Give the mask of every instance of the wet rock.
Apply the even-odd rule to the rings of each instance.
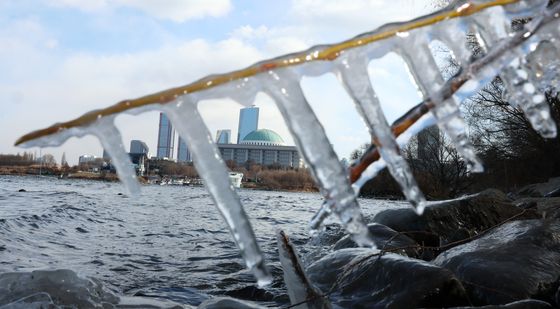
[[[551,191],[544,195],[544,197],[560,197],[560,187],[557,188]]]
[[[554,197],[549,195],[560,194],[560,176],[555,178],[550,178],[547,182],[543,183],[530,184],[519,189],[516,195],[519,197],[544,197],[548,195],[550,197]]]
[[[24,189],[19,189],[18,192],[28,192]]]
[[[196,308],[201,309],[259,309],[266,308],[253,303],[247,301],[243,301],[232,298],[226,297],[218,297],[206,301],[201,304]]]
[[[259,301],[272,301],[275,295],[263,289],[261,289],[255,286],[247,286],[238,289],[227,291],[226,290],[225,295],[241,299]]]
[[[524,210],[514,206],[510,200],[500,191],[491,189],[472,195],[452,200],[432,203],[426,208],[423,215],[419,216],[411,209],[391,209],[383,211],[373,217],[373,221],[387,226],[397,231],[404,233],[421,244],[429,246],[444,246],[451,247],[461,241],[470,238],[511,218],[520,219],[531,219],[539,216],[530,210]]]
[[[338,224],[326,224],[323,228],[319,233],[310,239],[308,245],[315,246],[329,246],[333,245],[343,237],[346,235],[344,229]]]
[[[449,309],[476,309],[474,308],[481,309],[546,309],[553,308],[549,303],[537,300],[530,299],[526,300],[523,300],[503,305],[493,305],[474,307],[455,307]]]
[[[519,300],[531,298],[537,298],[558,306],[555,295],[560,282],[560,220],[521,220],[507,223],[493,230],[480,238],[442,253],[434,260],[434,264],[450,269],[463,283],[473,304],[479,305],[490,304],[504,304]]]
[[[70,270],[54,270],[50,271],[16,272],[0,274],[0,307],[13,308],[136,308],[189,308],[170,301],[136,297],[120,297],[110,292],[97,280],[80,278],[76,273]]]
[[[380,251],[362,248],[350,248],[333,252],[308,267],[307,272],[311,281],[325,293],[329,295],[331,302],[345,308],[405,308],[428,307],[444,307],[464,305],[468,304],[465,292],[461,284],[450,271],[421,260],[412,259],[401,255],[389,253],[379,256],[375,254]]]
[[[378,249],[388,250],[392,250],[400,248],[406,248],[398,252],[405,252],[409,256],[415,256],[417,253],[418,245],[413,239],[390,228],[381,224],[374,223],[367,226],[373,238]],[[357,246],[352,240],[348,234],[333,245],[333,250],[338,250],[346,248],[356,248]]]
[[[552,197],[548,198],[523,198],[515,201],[514,204],[518,207],[526,209],[533,209],[543,218],[560,218],[560,197]]]

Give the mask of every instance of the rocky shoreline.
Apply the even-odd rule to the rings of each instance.
[[[278,240],[286,290],[296,308],[558,308],[560,304],[560,198],[547,198],[523,197],[513,200],[498,190],[487,190],[480,193],[429,205],[422,216],[418,216],[410,209],[388,209],[368,218],[370,231],[376,241],[377,249],[357,248],[337,225],[329,225],[327,229],[311,240],[320,250],[299,256],[288,235],[281,232]],[[235,296],[246,300],[227,298],[215,298],[202,303],[198,308],[265,308],[249,301],[262,289],[250,286]],[[51,295],[50,302],[57,305],[70,305],[78,296],[67,292],[62,298]],[[0,291],[0,305],[16,301],[21,305],[30,304],[23,295],[8,297]],[[8,286],[28,275],[1,274],[0,281]],[[131,299],[104,295],[116,307]],[[160,305],[150,304],[162,308],[188,308],[188,306],[166,302]],[[71,273],[60,272],[69,277],[77,284],[86,284]],[[43,283],[37,283],[36,293],[40,293]],[[35,273],[36,278],[48,276],[43,273]],[[49,280],[49,287],[58,282]]]

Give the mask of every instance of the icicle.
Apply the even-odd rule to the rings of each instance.
[[[424,97],[425,98],[430,97],[435,105],[432,112],[438,121],[438,125],[442,131],[446,133],[465,162],[470,171],[475,172],[481,172],[483,169],[481,162],[477,156],[472,145],[468,139],[466,131],[466,125],[460,114],[459,106],[453,97],[443,101],[438,100],[437,91],[443,86],[443,79],[434,60],[428,45],[424,42],[429,42],[428,38],[423,35],[416,33],[413,38],[404,45],[400,54],[408,65],[411,73]],[[408,48],[413,48],[409,53]]]
[[[464,19],[456,19],[443,22],[434,26],[433,35],[447,46],[449,47],[457,64],[462,67],[470,62],[472,51],[467,45],[466,32],[467,34],[468,24]],[[465,35],[458,35],[458,33],[465,33]]]
[[[523,0],[519,1],[504,6],[504,10],[507,15],[512,19],[528,18],[540,15],[546,8],[550,0]]]
[[[488,52],[485,58],[492,56],[490,61],[486,61],[482,64],[468,68],[469,80],[456,91],[455,96],[463,100],[474,95],[499,74],[502,69],[507,66],[519,56],[533,49],[532,46],[536,46],[535,41],[535,36],[531,37],[529,41],[522,42],[517,46],[511,48],[511,42],[520,42],[518,33],[508,39],[498,43],[498,39],[486,35],[486,40],[490,42],[497,41]],[[538,36],[553,42],[558,50],[560,46],[557,38],[559,33],[560,23],[558,20],[559,17],[560,5],[556,5],[544,11],[544,14],[525,25],[526,30],[523,33],[523,37],[528,34],[538,33]],[[477,37],[480,41],[481,45],[487,45],[481,35],[477,33]],[[541,27],[543,18],[547,22]]]
[[[126,188],[129,194],[133,195],[141,193],[137,179],[137,176],[129,156],[122,142],[122,138],[119,131],[114,124],[114,117],[102,117],[93,125],[89,128],[94,135],[98,138],[103,147],[109,154],[111,158],[111,163],[115,168],[121,181]]]
[[[213,142],[210,134],[192,99],[187,96],[183,96],[173,103],[163,106],[163,110],[172,122],[179,134],[186,142],[195,159],[194,164],[197,171],[204,180],[207,188],[220,212],[224,218],[247,266],[254,273],[260,287],[268,284],[273,280],[267,269],[260,249],[248,218],[234,189],[229,179],[227,169],[220,155],[218,148]]]
[[[402,148],[406,146],[412,137],[416,136],[420,132],[425,129],[437,124],[436,120],[432,114],[428,113],[415,122],[413,125],[404,132],[397,138],[397,142],[398,146]],[[368,181],[376,177],[378,173],[386,167],[386,162],[382,159],[381,159],[368,166],[366,170],[362,172],[360,177],[353,185],[355,192],[358,193],[360,188]]]
[[[556,125],[550,114],[550,109],[543,94],[536,93],[536,88],[528,79],[528,72],[522,68],[523,59],[517,59],[504,69],[500,75],[504,83],[506,89],[505,94],[509,104],[522,110],[534,129],[542,136],[546,138],[555,138],[557,131]]]
[[[541,41],[533,52],[526,56],[524,66],[525,70],[529,73],[529,79],[541,92],[552,91],[553,96],[559,95],[560,89],[560,51],[552,42],[545,40],[546,41]]]
[[[537,92],[537,87],[529,80],[530,78],[526,63],[525,56],[519,56],[509,63],[502,71],[499,75],[504,83],[505,89],[504,93],[510,105],[514,107],[520,108],[535,130],[542,136],[546,138],[552,138],[556,136],[557,129],[555,123],[550,114],[550,109],[543,94]],[[489,46],[495,45],[500,40],[503,35],[495,32],[490,24],[481,21],[479,31],[481,32],[484,45]],[[517,12],[527,14],[526,10],[532,11],[540,8],[540,6],[533,7],[533,2],[531,6],[527,5],[521,5]],[[542,48],[534,51],[536,58],[545,59],[544,54],[551,49]],[[554,71],[553,61],[548,60],[546,65],[550,65]]]
[[[425,199],[414,178],[411,170],[404,158],[399,153],[399,149],[396,142],[389,125],[384,115],[377,97],[371,84],[367,68],[368,64],[366,59],[359,56],[355,53],[349,52],[343,59],[339,68],[338,74],[347,91],[354,101],[358,110],[364,119],[372,135],[377,141],[377,145],[381,156],[387,164],[388,169],[400,186],[404,195],[414,208],[418,214],[422,214],[424,207]]]
[[[267,80],[264,84],[265,91],[273,98],[287,125],[301,154],[327,199],[333,201],[323,205],[327,207],[333,207],[332,211],[337,215],[346,229],[352,236],[357,245],[373,247],[374,243],[367,227],[344,168],[339,161],[326,135],[322,126],[305,98],[299,83],[299,78],[293,72],[286,69],[275,71],[269,71],[266,76]],[[332,209],[323,209],[322,212],[328,213]]]

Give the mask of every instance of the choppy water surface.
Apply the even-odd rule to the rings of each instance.
[[[311,241],[306,224],[321,204],[321,195],[312,193],[270,192],[239,189],[239,194],[252,223],[275,278],[271,287],[253,292],[254,280],[250,273],[246,272],[236,247],[224,223],[205,189],[201,187],[157,186],[144,186],[140,197],[131,197],[121,194],[125,191],[121,184],[78,180],[62,180],[51,178],[0,176],[0,272],[27,271],[42,269],[72,269],[82,276],[94,277],[119,294],[152,296],[165,298],[188,304],[196,305],[212,295],[226,295],[249,298],[271,304],[280,304],[288,302],[281,277],[282,273],[278,263],[275,230],[282,229],[288,233],[303,256],[319,248],[317,242]],[[404,207],[404,203],[375,200],[360,200],[365,214],[371,214],[388,207]]]

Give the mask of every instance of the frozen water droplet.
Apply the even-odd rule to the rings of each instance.
[[[406,32],[397,32],[396,34],[398,37],[405,38],[409,36],[410,34],[411,33],[404,31]]]

